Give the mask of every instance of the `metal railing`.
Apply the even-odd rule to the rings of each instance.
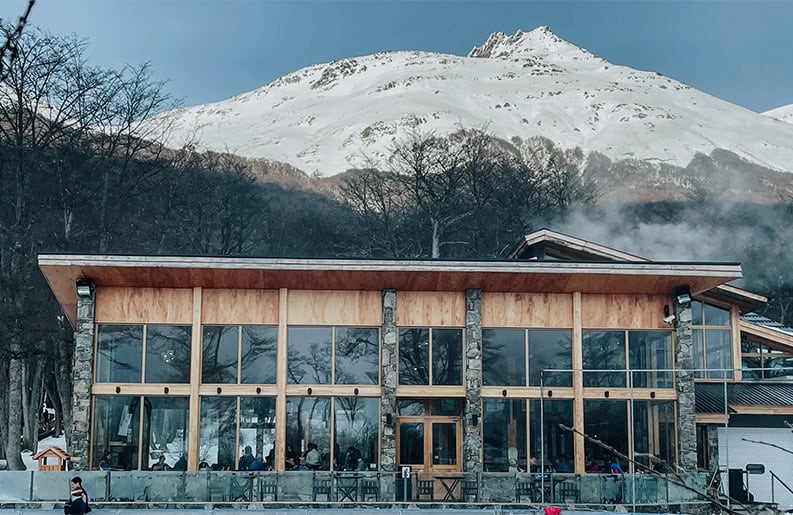
[[[776,502],[775,497],[775,487],[774,489],[775,482],[779,482],[789,493],[793,494],[793,490],[778,476],[774,472],[769,470],[769,473],[771,477],[771,502],[774,503]]]

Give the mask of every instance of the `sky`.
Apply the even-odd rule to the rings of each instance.
[[[512,33],[545,25],[562,38],[616,64],[651,71],[657,71],[710,94],[758,112],[793,103],[793,1],[750,1],[624,0],[620,1],[380,0],[285,0],[36,0],[29,23],[54,34],[75,34],[87,40],[90,63],[111,69],[150,62],[156,80],[167,81],[166,91],[186,106],[222,100],[263,86],[276,78],[309,65],[390,50],[422,50],[464,55],[494,32]],[[27,0],[0,0],[0,17],[6,22],[15,21],[27,5]]]

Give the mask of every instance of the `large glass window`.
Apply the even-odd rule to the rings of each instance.
[[[331,440],[331,399],[326,397],[288,397],[286,405],[286,448],[285,457],[287,470],[301,466],[317,470],[330,470]]]
[[[251,464],[251,456],[257,460],[264,467],[272,468],[274,461],[275,429],[275,399],[266,397],[240,397],[240,406],[239,439],[237,456],[241,457],[238,465],[238,469],[248,469]]]
[[[174,470],[187,470],[188,432],[188,411],[189,399],[185,397],[144,397],[144,405],[142,439],[142,448],[145,452],[142,465],[144,469],[149,470],[158,462],[163,463],[160,457],[164,457],[164,466]]]
[[[529,359],[529,386],[541,386],[540,376],[542,371],[542,386],[552,386],[567,387],[572,386],[572,335],[570,330],[528,330]],[[560,370],[558,373],[553,370]]]
[[[793,352],[789,349],[783,350],[772,348],[767,345],[756,342],[744,336],[741,343],[742,369],[743,379],[765,379],[789,377],[793,376]]]
[[[289,327],[288,332],[288,381],[293,384],[377,384],[379,380],[379,329],[370,327]]]
[[[377,384],[379,380],[379,330],[374,328],[335,327],[335,384]]]
[[[399,384],[406,385],[462,385],[462,329],[412,328],[414,329],[399,329]],[[429,357],[432,356],[431,367],[432,373],[430,377]]]
[[[585,387],[626,387],[626,380],[625,331],[596,331],[588,330],[583,332],[583,383]]]
[[[573,400],[530,400],[530,438],[531,460],[530,471],[551,470],[562,473],[569,473],[573,472],[574,453],[573,448],[573,433],[565,430],[559,426],[573,427]],[[543,458],[545,466],[542,468]]]
[[[631,370],[647,370],[643,372],[632,372],[632,386],[639,388],[668,388],[673,386],[672,379],[672,331],[629,331],[629,364]]]
[[[331,327],[288,327],[288,383],[293,384],[331,384]]]
[[[483,385],[490,386],[526,386],[526,352],[525,331],[518,329],[482,329],[482,351]]]
[[[707,372],[699,371],[695,376],[716,379],[725,378],[729,379],[733,378],[732,370],[732,357],[731,334],[729,326],[730,318],[729,310],[697,301],[692,301],[691,307],[692,311],[692,333],[694,344],[694,350],[695,366],[699,369],[706,369]]]
[[[152,325],[147,326],[146,338],[145,383],[190,383],[191,333],[191,326]]]
[[[675,401],[633,401],[633,437],[634,459],[646,467],[663,473],[676,471],[675,416]]]
[[[97,329],[97,352],[96,377],[97,382],[140,383],[142,370],[143,334],[143,325],[99,325]]]
[[[379,413],[379,399],[375,398],[349,397],[336,397],[334,401],[334,440],[332,461],[334,470],[368,470],[372,464],[377,464]]]
[[[236,468],[237,397],[201,397],[201,413],[199,443],[199,458],[200,468],[208,468],[212,470],[232,470]]]
[[[584,400],[584,432],[588,435],[613,448],[624,455],[628,455],[628,429],[627,402],[614,400]],[[609,470],[609,464],[617,459],[608,451],[602,447],[586,440],[585,445],[585,456],[586,462],[597,466],[598,470]],[[627,463],[620,462],[621,469],[628,472]]]
[[[94,396],[93,428],[92,439],[93,443],[92,462],[91,467],[95,469],[107,467],[120,470],[138,470],[140,424],[140,412],[139,408],[140,397],[120,396]]]
[[[485,398],[483,402],[483,444],[484,472],[502,472],[524,470],[527,462],[527,447],[526,400],[514,400]]]
[[[275,371],[277,328],[270,326],[203,326],[202,383],[214,383],[275,384]]]

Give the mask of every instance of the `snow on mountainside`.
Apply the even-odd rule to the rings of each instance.
[[[495,135],[517,143],[539,135],[564,148],[580,147],[586,151],[598,151],[613,160],[640,159],[685,167],[697,153],[710,154],[715,148],[727,149],[743,159],[779,171],[793,171],[793,127],[719,99],[659,74],[615,65],[559,38],[544,26],[527,33],[519,31],[515,35],[492,34],[482,46],[473,48],[468,57],[417,51],[385,52],[307,67],[284,76],[263,87],[220,102],[190,107],[162,114],[175,124],[167,144],[176,148],[195,138],[196,148],[231,152],[245,157],[264,158],[285,162],[305,172],[329,176],[366,164],[366,158],[384,159],[392,145],[413,131],[447,134],[461,127],[486,128]]]
[[[781,121],[793,124],[793,104],[789,105],[783,106],[764,112],[763,114],[770,117],[777,119]]]

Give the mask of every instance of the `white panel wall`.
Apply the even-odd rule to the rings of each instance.
[[[764,464],[766,471],[763,475],[748,475],[748,487],[756,502],[772,502],[771,481],[770,470],[793,490],[793,454],[768,445],[746,441],[746,439],[775,445],[793,452],[793,433],[790,429],[768,428],[727,428],[719,427],[718,431],[719,449],[719,464],[721,469],[738,468],[744,470],[747,464]],[[774,501],[783,509],[793,508],[793,494],[778,482],[774,484]],[[723,489],[727,492],[726,473],[721,476],[725,484]]]

